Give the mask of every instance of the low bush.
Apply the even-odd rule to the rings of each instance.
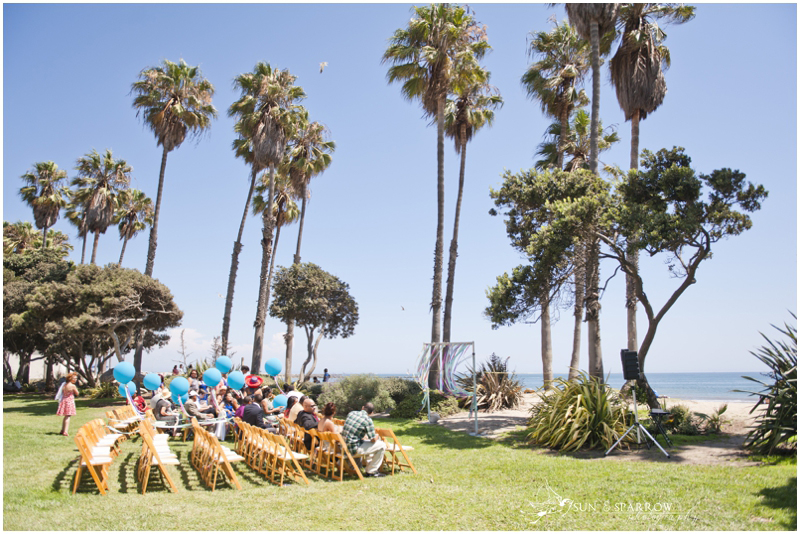
[[[319,406],[332,402],[337,405],[337,414],[343,418],[351,411],[360,410],[365,403],[370,402],[374,404],[376,412],[388,412],[393,410],[396,405],[382,379],[372,374],[350,375],[336,381],[323,384],[321,393],[316,401]]]
[[[424,402],[424,392],[421,391],[417,393],[409,396],[402,400],[390,414],[394,418],[419,419],[425,419],[427,416],[427,408]],[[445,417],[461,411],[457,398],[452,396],[447,396],[440,391],[431,389],[430,394],[431,412],[438,413],[441,417]]]
[[[726,417],[722,416],[727,410],[728,404],[723,404],[710,415],[701,414],[697,414],[705,423],[704,429],[705,433],[712,434],[720,433],[723,425],[731,423]]]
[[[554,380],[550,391],[542,391],[538,393],[542,401],[531,408],[531,417],[528,424],[528,443],[543,446],[563,451],[575,451],[582,448],[597,449],[608,449],[624,433],[631,422],[627,416],[627,407],[621,400],[617,392],[604,383],[581,372],[573,382],[558,378]]]
[[[389,378],[383,379],[387,390],[393,401],[397,404],[401,403],[405,399],[421,392],[422,388],[418,382],[410,379],[398,377],[391,377]]]
[[[87,389],[86,392],[86,396],[91,399],[115,398],[120,397],[118,384],[114,382],[100,382],[96,387]]]
[[[503,409],[512,409],[519,406],[523,397],[523,387],[513,372],[509,373],[507,363],[509,359],[503,360],[493,353],[488,362],[481,364],[476,376],[477,386],[477,402],[478,408],[490,412]],[[471,368],[468,373],[457,378],[457,382],[460,387],[471,394],[473,390],[473,376]],[[471,396],[462,400],[464,406],[471,405],[472,400]]]

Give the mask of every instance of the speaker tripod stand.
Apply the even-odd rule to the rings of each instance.
[[[623,441],[632,430],[636,429],[637,441],[637,445],[641,445],[642,438],[641,433],[645,433],[645,443],[649,449],[650,445],[647,441],[647,438],[655,444],[667,458],[670,458],[670,454],[663,448],[660,445],[639,421],[635,388],[632,388],[633,396],[633,402],[634,422],[626,431],[603,455],[606,456]]]

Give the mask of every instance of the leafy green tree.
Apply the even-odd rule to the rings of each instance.
[[[111,149],[107,149],[102,156],[95,150],[78,159],[76,167],[78,175],[71,183],[79,189],[75,194],[76,200],[84,204],[85,214],[85,232],[94,234],[94,241],[91,260],[92,265],[96,260],[96,253],[100,234],[104,234],[113,221],[117,203],[117,198],[120,192],[128,188],[131,178],[132,168],[123,160],[114,160]]]
[[[164,346],[169,339],[165,329],[179,326],[182,315],[166,286],[136,270],[111,266],[103,268],[92,265],[81,265],[56,272],[61,276],[38,277],[27,289],[21,308],[19,302],[4,324],[4,335],[18,336],[28,339],[39,352],[49,358],[73,365],[90,386],[95,384],[94,366],[102,368],[107,361],[116,356],[118,361],[123,361],[125,353],[133,349],[134,334],[138,329],[147,332],[143,339],[143,347]],[[24,273],[18,279],[29,281],[30,276]],[[4,290],[4,308],[6,304],[6,294]]]
[[[748,214],[759,210],[768,193],[763,186],[746,182],[744,173],[726,168],[712,171],[709,175],[698,174],[690,167],[691,160],[680,146],[670,150],[662,149],[655,153],[645,150],[642,154],[643,171],[631,171],[620,185],[607,217],[607,229],[597,232],[598,237],[609,249],[602,255],[618,262],[624,272],[632,277],[637,298],[642,305],[648,321],[648,328],[640,345],[638,354],[641,374],[637,384],[648,392],[648,402],[653,408],[659,404],[648,383],[645,374],[646,359],[660,322],[685,291],[697,281],[697,272],[702,262],[710,259],[713,245],[720,240],[740,234],[753,226]],[[630,259],[637,250],[652,256],[667,253],[669,273],[681,282],[659,310],[652,304],[646,292],[642,275]]]
[[[166,165],[168,153],[180,146],[187,137],[197,137],[210,128],[211,119],[217,117],[217,111],[211,103],[215,90],[212,84],[203,77],[199,67],[189,66],[182,58],[177,64],[165,59],[160,66],[144,68],[139,74],[138,80],[131,85],[131,93],[135,95],[132,105],[147,127],[153,131],[157,141],[157,145],[163,148],[158,187],[149,243],[145,274],[152,277],[157,244],[158,223],[160,214]]]
[[[641,3],[637,4],[620,4],[618,24],[622,33],[621,43],[610,63],[611,80],[616,89],[617,98],[627,120],[631,121],[631,136],[630,169],[638,170],[639,138],[639,123],[660,106],[667,90],[663,72],[670,66],[670,51],[663,43],[666,35],[657,23],[661,19],[668,23],[684,23],[694,18],[694,7],[682,4],[665,4]],[[636,350],[638,343],[636,316],[637,303],[632,279],[626,276],[626,294],[628,350]],[[638,256],[631,256],[631,261],[638,265]]]
[[[251,191],[248,196],[249,201],[255,185],[256,176],[262,169],[269,168],[269,182],[267,202],[271,207],[275,194],[275,172],[285,155],[287,144],[296,134],[298,123],[298,115],[302,113],[302,108],[295,104],[306,97],[302,88],[294,85],[296,78],[287,70],[273,69],[268,63],[258,62],[252,72],[238,76],[233,84],[242,91],[240,98],[229,108],[228,116],[238,118],[234,128],[239,137],[234,143],[236,154],[251,165]],[[262,259],[257,310],[254,323],[255,329],[251,369],[260,369],[270,284],[268,274],[273,252],[273,235],[275,227],[274,209],[265,209],[262,214]],[[225,354],[228,346],[228,333],[238,259],[237,244],[235,243],[223,322],[222,346]],[[241,234],[248,209],[248,201],[240,228]]]
[[[297,135],[291,144],[288,156],[285,161],[286,171],[292,184],[291,189],[296,192],[301,201],[301,205],[297,245],[293,263],[299,264],[301,260],[300,254],[307,203],[310,193],[309,187],[311,179],[325,171],[332,161],[332,153],[335,149],[335,143],[327,139],[328,131],[321,123],[308,121],[308,113],[300,114],[299,128]],[[285,367],[288,373],[292,366],[292,356],[295,321],[290,319],[287,324],[287,331],[284,337],[286,346]]]
[[[599,224],[599,213],[596,206],[585,205],[581,225],[572,227],[569,232],[555,231],[559,206],[574,199],[601,198],[607,194],[608,186],[588,170],[581,169],[568,173],[551,167],[541,172],[530,170],[514,174],[507,170],[500,190],[490,192],[497,208],[503,209],[506,216],[506,230],[513,246],[528,258],[530,265],[516,267],[510,277],[507,273],[497,278],[498,284],[487,292],[490,303],[485,312],[495,327],[514,323],[532,316],[538,311],[541,328],[543,372],[546,386],[552,381],[552,349],[550,341],[550,304],[557,299],[573,272],[582,269],[585,258],[582,245],[591,239],[591,229]],[[574,352],[569,375],[577,373],[577,365]],[[496,215],[497,211],[492,209],[491,214]]]
[[[563,169],[563,163],[569,118],[573,110],[588,104],[588,97],[580,86],[590,67],[590,47],[588,41],[579,37],[574,28],[565,21],[557,25],[549,32],[541,31],[531,35],[529,43],[529,55],[538,60],[528,67],[521,81],[529,97],[538,100],[544,113],[557,119],[561,129],[555,149],[556,160],[552,163],[559,169]]]
[[[444,243],[444,115],[446,100],[456,73],[454,68],[464,55],[472,54],[476,59],[480,59],[490,47],[486,39],[485,28],[480,26],[464,7],[445,3],[413,8],[414,14],[407,27],[396,30],[383,57],[383,62],[391,62],[387,75],[389,83],[398,82],[402,84],[401,92],[407,100],[419,99],[426,117],[435,117],[437,128],[437,222],[432,299],[432,321],[431,342],[441,342],[443,249]],[[429,378],[431,386],[438,382],[439,369],[433,366]]]
[[[279,267],[275,277],[274,294],[270,310],[270,316],[275,317],[286,323],[291,320],[306,330],[308,355],[303,364],[298,381],[302,383],[306,376],[312,375],[316,365],[318,348],[322,338],[348,337],[352,335],[358,322],[358,305],[349,293],[349,285],[312,263],[299,263],[287,268]],[[305,372],[310,363],[311,367]]]
[[[450,243],[442,338],[443,342],[449,342],[451,338],[452,307],[453,303],[461,208],[464,188],[466,161],[466,147],[476,132],[485,126],[491,126],[494,119],[494,110],[502,106],[503,99],[489,83],[490,75],[488,71],[477,65],[469,65],[459,69],[458,75],[453,87],[455,100],[448,99],[445,110],[445,134],[454,140],[456,153],[461,155],[459,181],[452,238]]]
[[[613,31],[618,12],[619,3],[567,3],[565,7],[569,20],[579,35],[590,42],[593,86],[591,99],[592,103],[589,165],[591,172],[597,173],[599,146],[600,64],[601,42],[603,36]],[[599,243],[595,240],[586,243],[586,292],[585,303],[588,328],[589,364],[590,376],[603,379],[602,351],[600,339],[599,262]]]
[[[33,210],[34,220],[37,227],[42,230],[42,248],[47,246],[47,230],[53,226],[59,217],[60,210],[66,206],[70,196],[69,188],[62,185],[67,179],[67,172],[62,170],[52,161],[34,163],[33,169],[21,176],[26,185],[21,188],[19,192],[23,200],[30,205]]]
[[[120,236],[123,242],[118,265],[121,266],[127,243],[131,239],[148,226],[153,224],[153,209],[152,200],[139,190],[132,189],[122,191],[118,199],[118,207],[115,214],[114,223],[118,225]]]

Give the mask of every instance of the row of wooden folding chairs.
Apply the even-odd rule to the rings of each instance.
[[[198,471],[204,484],[214,492],[220,469],[237,489],[241,490],[242,488],[236,476],[231,464],[245,459],[244,457],[236,453],[229,448],[220,444],[216,436],[206,430],[198,423],[197,419],[193,417],[191,420],[194,437],[193,445],[190,457],[192,466]]]
[[[142,494],[146,493],[152,467],[157,466],[162,480],[168,484],[172,491],[176,493],[178,490],[166,468],[167,465],[180,465],[177,456],[170,451],[167,434],[158,434],[149,420],[146,419],[140,422],[138,432],[142,439],[142,447],[139,459],[137,463],[137,480],[140,485]]]
[[[75,436],[74,440],[79,452],[79,465],[74,479],[73,494],[77,491],[84,470],[88,471],[101,494],[105,496],[109,489],[109,477],[108,470],[114,459],[119,453],[119,442],[123,439],[121,434],[106,433],[106,425],[102,419],[95,419],[81,426]]]
[[[106,417],[108,420],[108,425],[117,431],[127,435],[135,433],[142,418],[136,414],[131,405],[127,405],[122,407],[106,412]]]
[[[237,452],[244,457],[247,465],[266,477],[269,481],[282,487],[287,478],[299,483],[310,484],[300,464],[308,459],[308,455],[294,451],[283,435],[272,433],[264,429],[253,426],[236,418],[235,422],[239,433],[239,438],[237,442]]]

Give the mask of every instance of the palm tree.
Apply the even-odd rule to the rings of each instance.
[[[162,157],[155,208],[151,229],[145,275],[152,276],[157,244],[158,223],[160,213],[167,157],[168,153],[181,145],[187,136],[196,137],[200,135],[210,127],[211,119],[217,116],[216,110],[211,103],[214,92],[214,86],[203,77],[198,67],[189,66],[182,58],[177,64],[164,59],[161,66],[146,68],[140,72],[138,81],[133,83],[131,91],[135,96],[133,106],[137,113],[137,118],[141,113],[144,122],[153,132],[157,140],[157,146],[163,146]]]
[[[94,233],[94,240],[91,263],[95,265],[97,248],[100,234],[104,234],[113,221],[117,203],[117,197],[121,191],[127,189],[130,182],[132,169],[124,160],[114,160],[111,149],[107,149],[102,156],[95,150],[78,159],[76,168],[79,176],[73,179],[72,184],[80,190],[77,194],[78,199],[86,198],[85,209],[85,227],[87,233]]]
[[[275,181],[275,170],[283,159],[287,143],[295,134],[297,126],[297,115],[302,111],[293,103],[306,97],[301,87],[293,85],[296,79],[288,70],[273,69],[268,63],[259,62],[252,73],[243,74],[235,80],[234,85],[242,91],[238,101],[232,104],[228,112],[229,116],[238,118],[235,129],[239,137],[235,146],[237,154],[242,156],[251,165],[252,189],[256,174],[267,167],[270,171],[267,203],[271,205],[274,201]],[[275,219],[273,209],[265,209],[262,215],[262,260],[258,304],[254,325],[255,331],[251,369],[260,369],[269,289],[268,273],[272,254]],[[228,298],[232,304],[235,267],[232,263],[228,289]],[[229,323],[230,310],[226,301],[226,316]],[[223,330],[227,320],[223,318]]]
[[[503,106],[503,99],[489,83],[490,73],[482,68],[474,65],[461,71],[458,81],[454,85],[455,100],[448,100],[445,109],[445,134],[454,140],[456,153],[461,155],[459,181],[452,240],[449,251],[448,273],[446,285],[444,316],[442,335],[443,342],[449,342],[451,338],[452,307],[454,294],[454,285],[458,243],[458,233],[465,178],[466,150],[467,144],[478,130],[485,126],[491,126],[494,118],[494,109]]]
[[[49,229],[47,235],[47,248],[58,249],[62,256],[66,256],[75,248],[69,242],[69,236],[57,230]]]
[[[42,229],[42,247],[47,247],[47,230],[55,224],[59,217],[60,210],[66,206],[70,194],[68,188],[61,184],[68,178],[65,170],[60,170],[53,161],[35,163],[32,171],[27,172],[21,176],[26,185],[19,190],[22,199],[30,205],[33,210],[34,220],[37,228]]]
[[[41,234],[34,230],[32,223],[26,221],[24,222],[20,221],[15,223],[10,223],[4,220],[3,225],[3,250],[5,255],[16,254],[21,254],[34,249],[41,238]]]
[[[148,226],[153,224],[153,209],[152,200],[139,190],[133,189],[120,192],[118,199],[118,205],[113,223],[118,225],[120,237],[123,241],[120,257],[118,264],[120,267],[122,262],[128,241],[134,237]]]
[[[86,191],[79,189],[75,191],[71,191],[71,202],[67,204],[65,212],[65,218],[78,229],[78,237],[82,239],[82,245],[81,264],[85,262],[85,257],[87,234],[85,227],[85,204],[86,198],[81,198],[81,195],[85,196]]]
[[[268,280],[271,284],[273,275],[277,248],[282,227],[287,226],[297,221],[300,216],[300,210],[292,198],[297,195],[292,188],[291,182],[287,175],[279,170],[275,176],[275,198],[272,205],[274,213],[276,227],[274,244],[269,271]],[[267,204],[264,196],[269,184],[264,180],[265,176],[263,175],[256,189],[256,194],[253,200],[253,215],[263,214]]]
[[[559,120],[551,123],[546,132],[547,139],[538,146],[537,156],[542,156],[542,159],[536,161],[534,167],[540,171],[556,164],[560,146],[564,151],[563,156],[569,158],[565,165],[564,170],[571,172],[581,168],[588,169],[591,149],[591,120],[589,115],[583,108],[573,112],[571,122],[564,128]],[[619,141],[619,137],[613,125],[603,130],[602,120],[599,120],[598,152],[602,153],[610,148],[612,144]],[[561,136],[565,130],[567,139],[562,140]]]
[[[638,170],[639,138],[639,123],[662,104],[667,90],[663,72],[670,66],[670,57],[668,48],[662,44],[666,35],[656,22],[662,18],[668,23],[684,23],[694,18],[694,7],[681,4],[621,4],[618,23],[622,32],[621,42],[610,64],[611,80],[616,89],[617,98],[627,120],[631,120],[631,137],[630,170]],[[626,273],[626,294],[628,350],[638,350],[636,319],[637,300],[635,294],[633,277]],[[632,268],[638,269],[638,252],[634,252],[631,257]]]
[[[479,60],[489,48],[484,28],[479,27],[465,8],[444,3],[423,7],[413,7],[415,17],[410,20],[408,27],[396,30],[381,61],[393,63],[387,74],[388,83],[402,82],[402,95],[409,100],[420,99],[426,117],[435,117],[437,128],[437,222],[432,299],[431,303],[432,317],[431,343],[441,342],[442,279],[444,238],[444,113],[446,98],[451,89],[455,61],[465,54],[472,54]],[[439,375],[438,365],[435,361],[430,370],[429,383],[433,386],[438,385]]]
[[[308,198],[310,197],[309,185],[312,178],[324,172],[333,160],[331,154],[335,149],[335,142],[327,139],[328,131],[323,125],[317,122],[308,123],[308,115],[306,111],[300,117],[300,128],[289,152],[285,167],[285,171],[291,180],[291,188],[301,200],[301,204],[298,235],[296,250],[293,260],[293,264],[299,264],[301,260],[300,253]],[[285,367],[288,371],[291,367],[295,321],[292,319],[287,322]]]
[[[566,129],[571,112],[577,107],[582,107],[589,102],[584,90],[579,87],[590,67],[590,46],[588,41],[579,37],[572,27],[565,21],[548,32],[542,31],[532,35],[529,46],[529,53],[532,58],[539,58],[526,71],[521,80],[528,96],[539,101],[543,112],[547,115],[557,119],[564,129],[560,134],[560,140],[567,141]],[[558,169],[562,169],[564,148],[558,145],[556,165]]]
[[[566,3],[565,8],[570,22],[582,38],[588,39],[591,45],[591,60],[593,76],[592,103],[589,165],[591,172],[597,173],[599,126],[600,80],[600,55],[601,37],[613,30],[618,13],[619,3]],[[586,294],[585,303],[588,328],[589,362],[589,375],[603,381],[603,368],[599,316],[600,312],[599,291],[599,240],[593,239],[586,243]]]

